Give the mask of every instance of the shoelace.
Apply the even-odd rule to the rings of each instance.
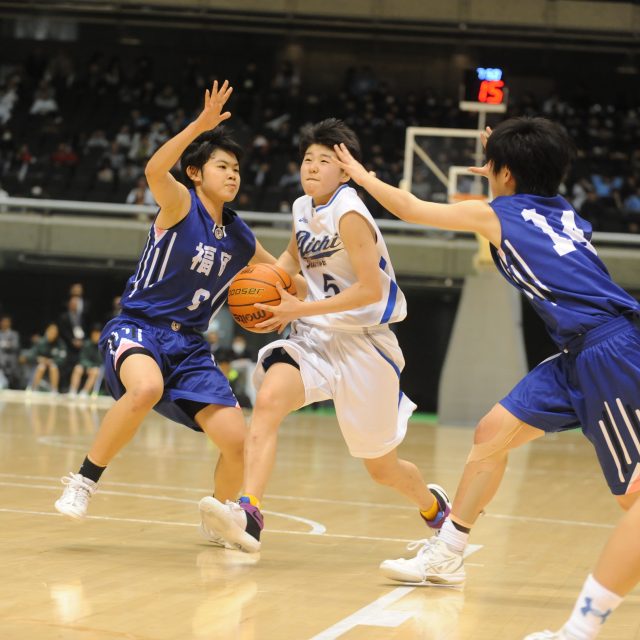
[[[407,550],[412,551],[416,549],[420,548],[418,552],[416,557],[422,558],[428,551],[430,551],[436,536],[426,539],[422,539],[410,542],[407,546]]]
[[[73,499],[74,504],[79,497],[83,501],[87,501],[90,495],[91,495],[95,492],[95,488],[85,482],[81,475],[70,472],[69,475],[62,478],[62,483],[73,490],[74,490]]]

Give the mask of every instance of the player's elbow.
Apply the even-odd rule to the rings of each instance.
[[[144,171],[145,176],[147,179],[147,181],[153,180],[159,173],[158,169],[151,159],[146,165]]]
[[[371,283],[368,283],[362,287],[362,293],[364,300],[363,305],[375,304],[381,300],[383,296],[383,292],[382,285],[379,281]]]

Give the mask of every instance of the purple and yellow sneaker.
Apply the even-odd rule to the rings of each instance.
[[[445,490],[440,485],[434,484],[428,484],[427,486],[429,490],[437,500],[439,508],[437,515],[432,519],[430,520],[421,515],[423,519],[430,528],[438,530],[441,528],[451,511],[451,507],[450,500]]]

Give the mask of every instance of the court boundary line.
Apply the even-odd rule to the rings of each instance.
[[[409,539],[369,536],[362,536],[350,534],[328,533],[317,534],[310,532],[268,528],[264,531],[268,534],[274,533],[287,535],[310,536],[321,538],[328,538],[362,540],[380,542],[408,543],[414,541]],[[126,523],[189,527],[197,527],[197,524],[180,521],[158,520],[115,516],[87,515],[86,520],[122,522]],[[0,507],[0,513],[9,513],[61,518],[66,519],[63,515],[54,511],[44,511]],[[468,545],[472,553],[480,549],[484,545]],[[481,564],[467,564],[467,566],[485,566]],[[287,514],[278,514],[274,512],[274,515],[280,515],[287,518]],[[75,523],[78,525],[83,523]]]
[[[102,489],[103,486],[110,486],[145,488],[160,490],[191,491],[208,494],[210,489],[191,487],[181,487],[169,485],[154,485],[148,484],[105,481],[101,483],[100,493],[107,495],[123,495],[139,497],[148,497],[152,499],[170,499],[177,502],[193,503],[194,500],[164,497],[158,497],[147,494],[133,494]],[[528,522],[553,525],[557,524],[571,526],[590,527],[600,529],[613,529],[617,525],[609,523],[547,518],[532,516],[523,516],[493,513],[484,513],[483,518],[493,518],[518,522]],[[298,496],[287,496],[275,494],[265,494],[266,499],[296,500],[320,503],[326,503],[369,508],[392,509],[415,511],[414,507],[403,505],[394,505],[335,499]],[[60,481],[58,476],[38,476],[0,472],[0,477],[26,479]],[[14,486],[10,483],[0,482],[0,486]],[[38,487],[30,484],[21,485],[16,484],[15,486]],[[47,487],[40,488],[50,489],[59,487]],[[278,513],[276,512],[265,511],[265,513]]]
[[[387,608],[418,588],[434,589],[450,589],[461,590],[461,586],[456,587],[445,585],[409,585],[405,584],[382,596],[313,636],[308,640],[335,640],[359,626],[368,626],[390,628],[396,628],[415,616],[411,611],[401,611],[387,610]],[[478,545],[468,545],[464,555],[465,560],[482,547]],[[466,562],[466,566],[484,566]]]

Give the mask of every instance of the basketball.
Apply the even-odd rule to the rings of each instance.
[[[270,331],[254,327],[259,323],[272,317],[271,313],[253,306],[258,303],[277,305],[281,299],[275,284],[279,282],[288,293],[295,295],[296,289],[292,279],[284,270],[274,265],[264,264],[248,265],[236,275],[230,285],[228,293],[228,305],[232,316],[236,323],[249,331],[257,333],[265,333]]]

